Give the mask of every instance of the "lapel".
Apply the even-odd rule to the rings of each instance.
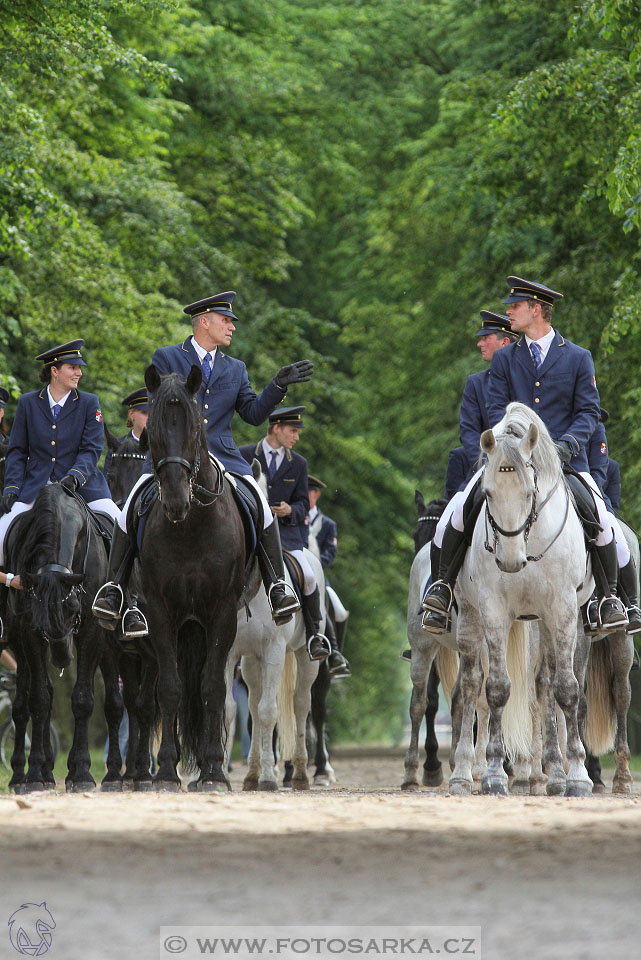
[[[47,387],[44,387],[38,396],[39,406],[48,423],[58,423],[70,415],[76,408],[74,404],[79,402],[79,395],[77,390],[72,390],[70,395],[55,420],[49,402],[49,397],[47,391]]]
[[[202,364],[191,342],[191,336],[184,341],[182,345],[183,356],[187,366],[186,374],[188,374],[192,365],[195,365],[202,369]]]
[[[227,360],[226,355],[221,352],[220,348],[217,347],[213,369],[207,385],[210,386],[222,375],[227,367]]]
[[[48,423],[53,424],[54,420],[49,403],[49,398],[47,392],[47,387],[44,387],[38,395],[38,399],[39,403],[38,406]]]
[[[58,415],[55,422],[58,424],[73,413],[77,408],[79,401],[79,395],[77,390],[72,390],[64,405]]]
[[[544,376],[560,358],[562,355],[562,349],[565,345],[564,338],[557,332],[544,361],[538,373],[539,377]]]
[[[291,451],[285,447],[285,454],[279,467],[276,471],[272,480],[273,482],[282,477],[286,473],[289,466],[293,459]]]
[[[514,353],[520,365],[530,376],[534,380],[539,376],[543,367],[537,372],[534,365],[525,337],[523,335],[516,345]]]

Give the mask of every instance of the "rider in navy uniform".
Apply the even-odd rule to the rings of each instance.
[[[487,405],[490,427],[501,421],[509,402],[519,401],[534,409],[544,422],[556,443],[560,458],[574,468],[593,491],[601,529],[594,544],[593,570],[600,564],[604,576],[596,588],[604,591],[598,602],[598,625],[612,629],[629,625],[625,610],[616,595],[617,581],[617,562],[615,541],[602,498],[588,471],[587,446],[599,420],[599,400],[592,358],[588,351],[566,340],[551,327],[552,304],[563,296],[546,286],[516,277],[508,277],[510,292],[506,300],[512,331],[524,334],[517,342],[495,352],[492,358],[487,393]],[[453,597],[453,588],[467,548],[463,519],[464,506],[470,496],[474,496],[479,510],[478,490],[480,482],[480,472],[470,480],[465,490],[452,501],[440,521],[442,545],[439,561],[439,579],[432,584],[425,596],[424,607],[429,612],[424,622],[427,629],[440,633],[445,628]],[[581,482],[570,474],[568,481],[572,485]]]
[[[267,482],[268,496],[271,511],[278,517],[278,525],[283,548],[293,555],[300,566],[304,576],[303,595],[303,613],[306,629],[308,652],[311,660],[324,660],[331,652],[329,641],[320,631],[321,612],[318,585],[312,568],[303,552],[308,542],[307,514],[309,510],[307,460],[292,449],[299,438],[299,430],[305,427],[302,418],[303,406],[279,408],[269,416],[268,435],[256,444],[242,446],[239,451],[247,463],[251,463],[254,458],[258,459]]]
[[[335,561],[338,547],[337,526],[334,520],[320,510],[318,504],[322,491],[327,488],[325,483],[312,475],[308,475],[308,493],[310,504],[308,519],[308,530],[314,537],[315,545],[318,549],[318,556],[324,571]],[[351,670],[347,660],[342,653],[349,614],[335,590],[330,584],[326,573],[326,608],[331,606],[334,615],[333,619],[328,617],[326,623],[326,631],[332,650],[328,660],[329,676],[343,678],[351,676]]]
[[[246,422],[255,425],[261,424],[282,399],[291,384],[309,381],[314,367],[309,361],[299,361],[282,368],[258,397],[251,387],[244,362],[222,353],[221,347],[230,345],[237,318],[231,309],[236,292],[228,291],[187,305],[183,311],[191,318],[193,334],[182,343],[157,349],[151,360],[161,375],[175,373],[186,379],[193,366],[202,368],[203,378],[197,398],[203,415],[209,449],[230,472],[241,475],[263,504],[265,526],[257,547],[258,560],[274,618],[278,622],[286,622],[300,608],[297,599],[288,592],[284,579],[283,559],[277,526],[267,503],[234,442],[231,429],[232,417],[236,411]],[[109,582],[101,587],[94,601],[94,612],[106,627],[113,629],[122,609],[122,587],[127,583],[134,557],[134,549],[126,529],[128,508],[140,485],[148,480],[149,473],[142,475],[122,510],[112,546],[109,567]],[[138,629],[128,635],[146,634],[146,624],[141,622]]]
[[[127,425],[130,429],[128,433],[118,438],[119,443],[130,437],[139,442],[143,431],[146,427],[148,416],[148,392],[146,387],[134,391],[121,401],[121,405],[128,407],[128,416]],[[112,449],[107,450],[103,467],[103,473],[107,478],[112,456]]]

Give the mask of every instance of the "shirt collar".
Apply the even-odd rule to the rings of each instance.
[[[310,508],[308,516],[309,518],[310,523],[312,523],[316,518],[319,513],[319,508],[315,505],[314,507]]]
[[[213,362],[217,350],[217,346],[212,350],[208,351],[204,349],[197,341],[192,335],[191,343],[198,356],[201,363],[208,352],[209,352]]]
[[[525,339],[529,350],[531,344],[534,342],[538,345],[541,351],[541,360],[544,360],[551,345],[554,340],[556,333],[553,327],[549,332],[543,337],[533,342],[526,334]]]
[[[285,447],[281,446],[274,448],[268,443],[266,438],[263,438],[262,443],[264,456],[267,463],[269,464],[270,460],[270,454],[275,452],[277,456],[277,460],[280,460],[284,454]]]
[[[68,391],[59,401],[55,401],[52,397],[49,385],[47,387],[47,394],[49,405],[51,410],[57,404],[62,408],[70,395],[71,391]]]

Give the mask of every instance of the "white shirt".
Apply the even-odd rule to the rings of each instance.
[[[47,394],[49,402],[50,408],[52,411],[57,402],[61,409],[63,407],[71,392],[72,391],[68,391],[58,402],[54,400],[51,394],[49,384],[47,387]]]
[[[212,366],[214,363],[217,347],[210,351],[205,350],[197,341],[192,335],[191,343],[197,354],[202,366],[202,363],[208,352],[210,354]]]
[[[274,451],[276,453],[275,466],[275,470],[279,470],[285,455],[285,449],[282,445],[275,449],[267,442],[266,438],[263,438],[262,445],[263,452],[268,469],[271,467],[272,460],[271,455]]]
[[[541,351],[541,363],[544,362],[549,349],[555,338],[555,331],[552,327],[549,332],[545,336],[538,340],[532,341],[526,334],[525,338],[529,351],[530,345],[535,341]]]
[[[311,525],[319,514],[319,509],[316,504],[315,506],[311,508],[308,514],[309,524]]]

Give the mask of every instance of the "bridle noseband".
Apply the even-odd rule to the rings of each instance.
[[[195,454],[193,462],[178,456],[169,456],[162,458],[155,464],[152,458],[152,470],[158,490],[158,499],[162,502],[162,488],[159,472],[166,464],[175,463],[185,468],[189,475],[189,496],[190,504],[200,506],[210,506],[222,495],[224,488],[224,472],[217,468],[218,479],[215,490],[210,490],[195,481],[200,469],[201,460],[200,447],[200,432],[201,428],[199,423],[195,435]]]

